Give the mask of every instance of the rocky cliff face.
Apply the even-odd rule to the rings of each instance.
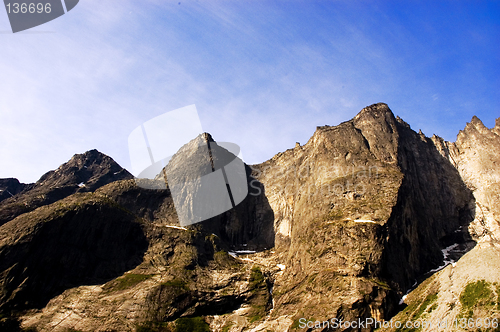
[[[457,292],[467,286],[465,274],[475,258],[482,258],[494,298],[497,278],[490,263],[498,253],[493,248],[498,238],[498,138],[500,123],[490,131],[476,118],[460,133],[455,144],[414,132],[402,119],[395,117],[386,104],[380,103],[365,108],[354,118],[337,126],[320,126],[307,143],[288,150],[259,165],[245,166],[249,195],[233,209],[199,223],[185,227],[180,226],[174,199],[164,180],[126,180],[132,177],[110,158],[91,151],[75,157],[57,171],[47,173],[37,184],[0,203],[0,215],[4,223],[0,228],[0,310],[9,317],[0,320],[0,327],[15,326],[18,317],[23,327],[46,331],[205,331],[306,331],[298,319],[325,320],[334,318],[349,320],[362,318],[388,319],[401,310],[400,298],[416,283],[429,278],[405,298],[410,306],[395,317],[415,317],[430,310],[411,303],[427,303],[436,297],[449,299],[434,312],[449,313],[448,304],[457,303]],[[165,170],[170,176],[167,182],[209,174],[228,151],[207,153],[206,148],[215,143],[209,134],[204,134],[183,147],[173,158]],[[471,249],[476,241],[481,242],[457,262],[457,281],[448,293],[441,290],[449,279],[450,265],[436,274],[432,273]],[[480,315],[482,311],[473,305],[472,315]],[[27,208],[12,208],[22,201]],[[453,315],[460,315],[461,306],[457,306]],[[353,330],[370,331],[373,326]]]
[[[448,257],[448,261],[454,262],[429,278],[405,298],[406,308],[393,319],[402,321],[408,320],[433,322],[434,326],[427,326],[427,331],[463,331],[479,328],[490,331],[498,331],[498,325],[494,325],[493,320],[500,318],[500,268],[499,264],[500,252],[500,216],[499,212],[500,194],[500,154],[500,118],[496,120],[496,126],[490,130],[476,117],[474,117],[458,135],[455,143],[447,142],[437,136],[431,137],[441,155],[454,165],[464,182],[474,195],[475,201],[472,207],[474,211],[474,219],[468,226],[469,233],[479,244],[457,261],[455,257]],[[452,254],[458,247],[456,243],[450,243],[446,254]],[[384,329],[390,331],[395,329]]]
[[[17,194],[30,187],[30,185],[21,183],[17,179],[13,178],[7,178],[5,179],[0,179],[0,202]]]
[[[500,230],[499,226],[500,216],[500,159],[498,151],[500,151],[500,118],[496,120],[496,126],[491,129],[486,128],[478,118],[474,116],[471,121],[466,125],[465,129],[459,132],[456,142],[452,143],[443,141],[440,137],[434,136],[433,139],[439,147],[440,153],[454,165],[460,174],[467,186],[474,193],[475,201],[475,219],[471,225],[470,230],[475,239],[480,241],[499,242]]]
[[[352,120],[335,127],[319,127],[307,144],[287,151],[256,167],[259,171],[257,178],[264,184],[270,204],[275,214],[275,226],[277,234],[277,251],[283,252],[282,259],[286,269],[276,280],[274,291],[276,304],[273,316],[295,314],[295,319],[306,316],[314,306],[315,319],[370,317],[387,318],[396,310],[398,297],[427,272],[443,263],[442,249],[453,239],[465,247],[470,237],[459,228],[472,220],[473,197],[450,162],[441,156],[431,140],[414,132],[401,119],[397,120],[386,104],[376,104],[364,109]]]

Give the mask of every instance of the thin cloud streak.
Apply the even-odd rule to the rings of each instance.
[[[37,29],[55,29],[56,34],[1,35],[0,72],[9,79],[0,80],[0,152],[3,158],[0,168],[0,177],[19,177],[23,182],[35,181],[44,172],[57,167],[75,154],[95,148],[111,156],[124,167],[130,166],[126,139],[132,130],[143,122],[166,112],[195,103],[204,127],[217,140],[238,143],[248,164],[261,162],[299,142],[305,143],[318,125],[334,125],[351,118],[363,107],[378,101],[387,102],[396,113],[428,134],[435,132],[450,140],[464,124],[463,110],[469,106],[471,115],[480,109],[481,95],[466,104],[469,95],[449,88],[434,77],[425,77],[442,57],[451,56],[430,49],[428,43],[384,6],[361,6],[361,10],[345,2],[326,5],[299,3],[289,7],[258,1],[257,8],[238,2],[198,2],[184,1],[180,4],[156,1],[114,3],[87,0],[81,2],[72,12]],[[435,110],[451,113],[445,107],[456,107],[460,115],[452,126],[446,128]],[[474,78],[474,82],[487,82],[480,71]],[[471,63],[468,71],[472,73],[480,64]],[[496,100],[489,100],[489,108]]]

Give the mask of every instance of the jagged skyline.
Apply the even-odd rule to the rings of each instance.
[[[46,173],[42,181],[0,202],[0,250],[2,254],[0,308],[3,315],[0,326],[20,325],[24,328],[89,331],[106,330],[201,331],[266,331],[305,330],[298,323],[341,319],[349,324],[367,318],[371,323],[384,320],[383,331],[394,331],[392,321],[408,327],[427,322],[457,322],[468,313],[477,326],[498,327],[500,284],[498,202],[499,183],[500,117],[494,129],[487,129],[477,117],[464,127],[455,144],[434,136],[426,137],[410,128],[410,124],[395,116],[385,103],[377,103],[364,108],[352,119],[335,126],[318,126],[308,142],[278,154],[264,163],[252,166],[246,182],[250,187],[260,189],[231,210],[199,223],[183,228],[171,190],[151,190],[137,184],[135,179],[111,158],[95,150],[74,156],[57,170]],[[209,138],[203,135],[185,145],[168,166],[173,181],[200,176],[208,171],[195,160],[207,159],[196,140]],[[197,190],[185,182],[186,199]],[[335,172],[331,164],[353,173]],[[200,328],[182,328],[187,322]],[[210,156],[216,165],[220,155]],[[195,212],[194,202],[185,208]]]

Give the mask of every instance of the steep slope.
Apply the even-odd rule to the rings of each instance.
[[[140,263],[142,254],[148,245],[140,225],[133,216],[105,197],[96,195],[82,193],[73,195],[50,206],[46,206],[20,216],[0,227],[0,309],[7,310],[30,308],[42,308],[52,298],[68,288],[84,284],[100,283],[118,276]]]
[[[475,217],[468,227],[471,235],[479,244],[457,261],[431,277],[405,298],[407,308],[393,318],[400,321],[415,320],[430,322],[434,325],[426,326],[425,331],[464,331],[476,328],[491,331],[499,331],[500,309],[500,212],[499,208],[500,204],[500,118],[496,120],[495,128],[488,129],[477,117],[473,117],[463,130],[459,132],[455,143],[448,142],[437,136],[432,137],[441,154],[452,162],[475,197]],[[449,248],[454,251],[457,247],[453,245]],[[493,319],[497,319],[494,327]]]
[[[228,255],[229,246],[219,236],[205,231],[201,223],[188,228],[180,227],[173,206],[173,201],[168,190],[145,189],[137,186],[134,180],[112,182],[93,193],[77,193],[57,202],[18,217],[2,226],[0,253],[6,258],[2,275],[4,307],[0,309],[5,314],[16,314],[12,309],[41,308],[37,310],[24,311],[23,326],[43,331],[65,331],[72,329],[87,331],[133,331],[137,328],[169,331],[179,324],[197,322],[203,326],[208,326],[201,317],[230,313],[244,306],[247,317],[257,319],[264,315],[269,304],[269,291],[260,267]],[[41,285],[41,279],[52,287],[33,288]],[[75,239],[70,245],[65,242],[71,238]],[[62,252],[54,252],[52,248],[60,248]],[[35,246],[44,242],[44,249]],[[28,246],[21,251],[19,246]],[[97,248],[89,247],[93,242]],[[43,304],[34,300],[44,300]]]
[[[133,176],[126,170],[119,165],[111,158],[103,154],[96,150],[90,150],[83,154],[77,154],[72,157],[70,161],[66,162],[57,169],[46,173],[35,183],[26,187],[16,195],[0,202],[0,225],[13,219],[22,214],[64,198],[76,192],[89,192],[94,190],[101,186],[114,181],[125,179],[131,179]]]
[[[0,179],[0,202],[17,194],[28,188],[34,184],[28,184],[20,183],[18,179],[12,178],[6,178],[4,179]]]
[[[275,222],[277,250],[286,269],[276,277],[273,291],[275,306],[271,318],[277,320],[286,316],[291,317],[295,328],[300,317],[322,320],[341,317],[345,320],[372,317],[379,319],[390,317],[396,310],[399,297],[428,271],[441,265],[443,258],[441,250],[452,240],[460,242],[465,249],[470,236],[459,228],[472,220],[471,204],[473,197],[450,162],[439,154],[431,140],[414,132],[401,119],[396,119],[386,104],[376,104],[362,110],[354,119],[334,127],[319,127],[307,144],[291,149],[256,167],[258,179],[264,184],[268,199],[275,215]]]

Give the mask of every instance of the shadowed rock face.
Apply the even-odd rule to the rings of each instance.
[[[29,187],[31,185],[20,183],[17,179],[13,178],[7,178],[5,179],[0,179],[0,202],[17,194]]]
[[[0,230],[0,291],[0,307],[3,311],[7,309],[42,308],[52,298],[68,288],[82,285],[99,284],[116,277],[133,268],[142,261],[142,256],[147,247],[147,242],[141,226],[133,215],[125,211],[116,204],[103,196],[95,196],[91,194],[75,194],[50,206],[42,207],[32,212],[26,213],[2,226]]]
[[[491,129],[487,128],[475,115],[472,119],[458,135],[456,142],[452,143],[443,141],[440,137],[434,136],[433,139],[440,148],[441,154],[455,166],[469,189],[473,191],[475,199],[475,219],[470,228],[471,232],[476,240],[496,243],[500,242],[500,158],[499,154],[500,148],[500,118],[496,119],[496,125]]]
[[[392,319],[402,321],[410,319],[414,321],[424,317],[428,321],[446,321],[450,322],[467,317],[473,321],[484,322],[491,317],[499,317],[500,313],[500,246],[500,166],[500,117],[496,121],[496,125],[489,130],[475,115],[472,119],[458,135],[455,143],[448,142],[435,135],[431,138],[440,154],[454,165],[466,185],[473,193],[475,200],[471,206],[474,211],[474,219],[468,226],[469,233],[478,244],[455,263],[430,276],[415,289],[407,295],[404,301],[407,307]],[[448,327],[449,331],[456,330],[456,326]],[[381,331],[396,331],[389,328]]]
[[[34,184],[28,185],[24,185],[24,191],[21,191],[16,195],[0,202],[0,225],[14,218],[19,215],[64,198],[76,192],[91,192],[104,185],[114,181],[134,178],[129,172],[120,166],[111,158],[103,154],[96,150],[90,150],[83,154],[76,154],[68,162],[63,164],[56,170],[47,172]]]
[[[398,125],[399,138],[398,155],[398,165],[404,175],[398,195],[398,199],[387,225],[389,238],[385,250],[386,278],[394,282],[398,282],[402,290],[409,288],[427,272],[441,265],[443,261],[441,249],[455,243],[461,244],[463,250],[467,250],[474,245],[466,227],[474,218],[474,198],[457,171],[449,161],[440,154],[433,141],[422,134],[418,134],[404,125]]]

